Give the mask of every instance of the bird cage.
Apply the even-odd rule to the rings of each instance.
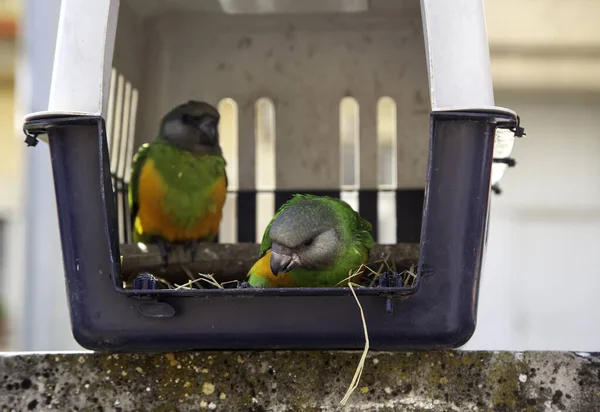
[[[482,0],[269,0],[98,0],[92,1],[62,0],[48,111],[27,115],[23,126],[29,146],[41,139],[50,146],[72,329],[78,343],[92,350],[170,351],[184,349],[356,349],[364,346],[364,332],[356,303],[349,287],[259,289],[244,287],[160,288],[149,273],[161,266],[155,246],[132,244],[127,195],[131,159],[138,147],[156,136],[160,118],[174,106],[192,99],[211,103],[220,110],[220,136],[230,184],[217,243],[201,245],[193,268],[241,282],[256,257],[262,232],[275,211],[296,192],[342,197],[372,223],[376,244],[371,257],[385,257],[395,266],[371,285],[355,289],[366,318],[371,347],[380,351],[454,348],[467,342],[475,330],[480,271],[485,244],[491,187],[501,178],[515,137],[524,134],[514,111],[495,106]],[[410,282],[397,273],[412,266]],[[123,279],[134,274],[133,287],[124,287]],[[169,267],[183,263],[177,256]]]

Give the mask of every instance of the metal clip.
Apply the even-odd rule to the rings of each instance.
[[[28,147],[35,147],[39,142],[39,141],[36,134],[33,134],[25,130],[24,131],[24,132],[26,136],[24,140]]]
[[[516,161],[515,159],[510,157],[505,157],[507,158],[493,158],[493,162],[496,163],[503,163],[507,165],[509,167],[513,167],[516,165]]]

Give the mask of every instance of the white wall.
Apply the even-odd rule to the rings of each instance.
[[[493,198],[488,247],[482,278],[478,325],[475,335],[465,348],[471,349],[600,351],[600,267],[595,259],[600,253],[600,136],[600,96],[497,94],[497,104],[518,110],[528,137],[518,140],[513,153],[518,163],[516,167],[507,171],[501,183],[504,193]]]
[[[12,240],[15,256],[21,251],[20,260],[13,265],[12,279],[3,291],[8,300],[11,333],[9,347],[15,350],[64,350],[81,348],[72,337],[67,306],[65,284],[53,182],[48,145],[42,142],[37,147],[25,149],[24,228],[14,232]],[[47,109],[54,51],[61,0],[26,0],[23,24],[22,57],[17,70],[17,121],[21,123],[23,114]]]

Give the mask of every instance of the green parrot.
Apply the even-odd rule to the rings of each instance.
[[[254,287],[325,287],[346,286],[350,273],[368,262],[374,242],[371,232],[371,224],[364,219],[345,202],[331,197],[297,194],[279,209],[265,230],[260,248],[259,258],[248,273],[248,283]]]
[[[129,188],[129,202],[134,242],[155,243],[159,245],[162,257],[166,266],[172,244],[182,244],[190,251],[192,262],[195,257],[198,241],[214,241],[218,232],[227,191],[226,163],[219,142],[218,124],[220,119],[217,109],[208,103],[191,100],[174,108],[162,118],[158,135],[152,143],[142,145],[133,158]]]

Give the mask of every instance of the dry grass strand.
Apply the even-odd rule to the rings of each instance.
[[[363,327],[365,338],[365,346],[361,357],[353,378],[347,391],[340,403],[344,407],[352,394],[357,388],[364,369],[364,366],[369,349],[370,345],[366,320],[362,306],[354,290],[353,283],[349,281],[348,285],[353,296],[357,304],[359,309]]]

